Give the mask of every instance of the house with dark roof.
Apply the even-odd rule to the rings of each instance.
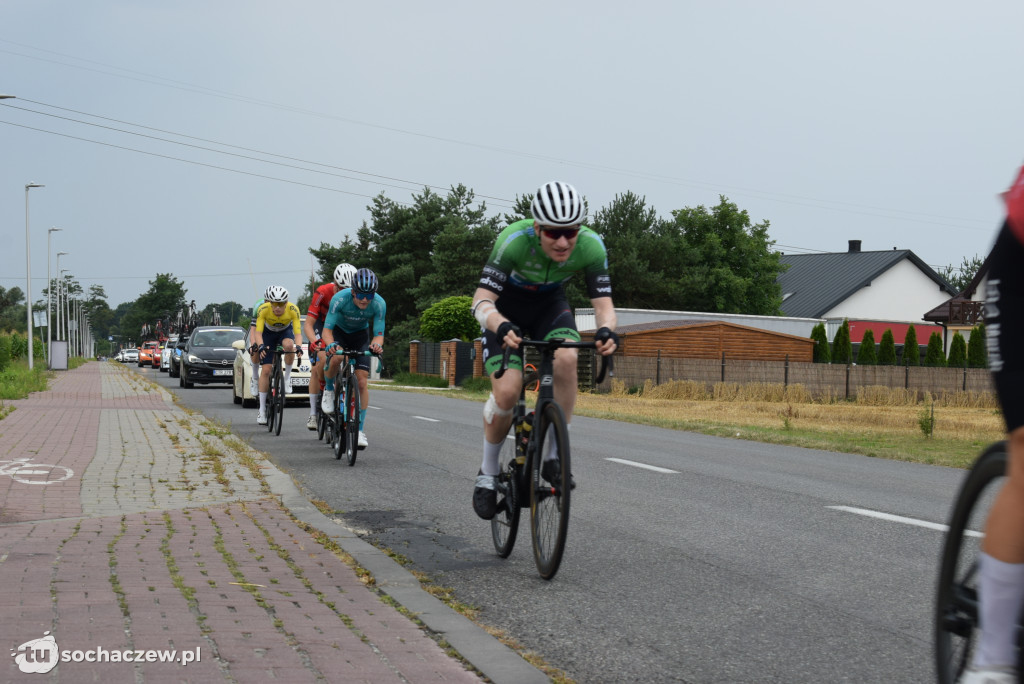
[[[947,356],[954,335],[958,331],[967,341],[974,326],[984,323],[984,304],[990,255],[984,261],[971,281],[964,290],[924,314],[925,320],[942,326],[945,349]]]
[[[851,341],[858,343],[869,328],[878,342],[886,329],[892,329],[896,342],[900,344],[910,324],[914,324],[919,344],[926,344],[931,332],[942,332],[941,326],[930,324],[923,318],[923,313],[939,306],[957,293],[941,276],[910,250],[861,251],[861,240],[850,240],[846,252],[812,254],[782,255],[779,261],[789,267],[778,279],[783,294],[782,311],[788,316],[827,319],[829,340],[845,318],[850,321]]]

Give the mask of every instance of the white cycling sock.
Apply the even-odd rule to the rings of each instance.
[[[500,473],[499,456],[501,450],[504,445],[504,439],[497,444],[492,444],[484,438],[483,458],[481,466],[481,472],[485,475],[496,475]]]
[[[1013,564],[1000,561],[983,552],[979,556],[979,607],[981,632],[974,658],[974,668],[990,668],[998,666],[1011,666],[1015,668],[1017,663],[1016,626],[1024,599],[1024,564]]]
[[[286,387],[290,384],[291,366],[284,368],[284,381]]]
[[[552,431],[551,436],[552,438],[546,442],[546,452],[544,459],[545,461],[556,459],[558,455],[557,444]],[[567,424],[566,426],[567,434],[572,424]]]
[[[316,415],[316,410],[318,405],[320,401],[320,397],[319,393],[315,394],[310,393],[309,396],[310,411],[310,415]]]
[[[265,415],[266,403],[268,395],[268,392],[260,392],[259,395],[260,410],[259,408],[260,413]]]

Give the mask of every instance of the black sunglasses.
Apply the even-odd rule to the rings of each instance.
[[[547,236],[556,241],[561,238],[564,237],[569,240],[573,239],[578,235],[579,229],[578,227],[572,227],[568,228],[544,228],[543,231]]]

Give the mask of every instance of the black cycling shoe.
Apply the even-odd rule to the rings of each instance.
[[[549,459],[542,462],[541,473],[543,478],[551,484],[555,484],[560,475],[560,461],[557,459]],[[569,479],[569,486],[570,490],[574,490],[576,486],[574,479],[570,472]]]
[[[491,520],[495,515],[497,511],[497,493],[495,487],[496,476],[485,476],[480,470],[477,477],[477,485],[474,490],[473,495],[473,509],[479,517],[485,520]]]

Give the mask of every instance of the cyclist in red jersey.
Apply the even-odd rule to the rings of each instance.
[[[307,424],[308,430],[316,430],[316,408],[320,400],[320,392],[324,377],[325,344],[322,339],[322,331],[331,300],[336,293],[345,288],[350,288],[357,269],[349,263],[342,263],[337,266],[334,272],[334,280],[317,288],[313,295],[303,326],[303,333],[309,342],[309,355],[312,369],[309,388],[310,414]]]
[[[1018,681],[1017,627],[1024,601],[1024,360],[1019,352],[1024,326],[1024,224],[1024,171],[1023,167],[1015,183],[1005,195],[1007,216],[990,256],[986,291],[985,320],[989,361],[1008,432],[1008,476],[994,503],[987,520],[979,563],[979,603],[980,633],[971,666],[960,681],[964,684],[1004,684]]]

